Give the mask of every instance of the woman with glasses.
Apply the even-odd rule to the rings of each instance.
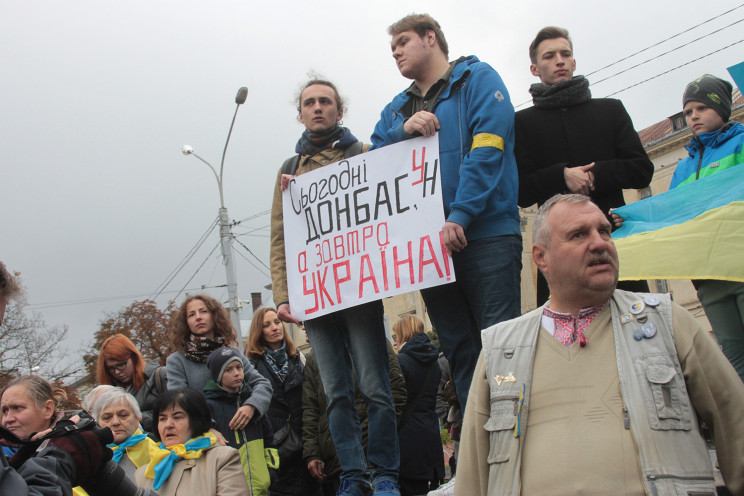
[[[152,411],[156,400],[160,393],[167,389],[165,369],[160,367],[159,361],[155,360],[145,364],[142,356],[133,343],[125,335],[117,334],[106,339],[101,346],[97,364],[97,380],[99,384],[117,386],[122,388],[136,398],[142,414],[141,426],[145,432],[153,432],[153,424]],[[91,405],[92,410],[95,405]]]

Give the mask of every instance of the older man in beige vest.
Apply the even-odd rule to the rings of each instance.
[[[744,495],[744,386],[708,332],[702,330],[691,315],[664,295],[634,293],[616,290],[619,263],[608,220],[595,204],[584,195],[556,195],[539,208],[534,227],[532,256],[549,283],[552,297],[546,305],[511,321],[498,324],[483,331],[483,347],[470,390],[461,443],[455,492],[456,496],[550,495],[661,495],[716,494],[712,465],[698,423],[698,415],[713,432],[720,468],[729,491]]]

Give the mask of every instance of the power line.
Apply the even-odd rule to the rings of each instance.
[[[239,251],[235,252],[248,263],[251,265],[263,275],[267,277],[268,278],[270,278],[270,275],[262,271],[262,269],[255,264]]]
[[[604,97],[606,98],[612,96],[634,87],[642,84],[692,63],[702,59],[726,49],[738,44],[744,42],[744,39],[738,41],[714,51],[685,63],[663,72],[639,82],[609,94]]]
[[[219,219],[216,217],[194,246],[179,263],[176,267],[156,289],[150,296],[148,299],[155,300],[173,280],[183,268],[195,255],[198,250],[203,244],[218,224]]]
[[[186,283],[172,300],[175,301],[190,283],[197,274],[209,259],[216,249],[221,245],[219,241],[210,252],[202,263],[188,280]]]
[[[254,228],[253,228],[244,232],[235,234],[237,236],[244,236],[248,235],[257,231],[265,230],[265,229],[270,227],[270,225],[264,225],[266,226],[262,226]],[[262,235],[256,235],[254,236],[268,237],[268,234],[264,234]]]
[[[270,268],[262,261],[244,244],[240,241],[240,240],[236,239],[234,240],[239,244],[250,254],[264,267],[270,271]],[[267,277],[270,275],[264,273]],[[254,267],[259,268],[254,265]]]
[[[94,298],[61,301],[44,303],[30,304],[26,305],[29,309],[36,310],[59,307],[70,306],[119,300],[126,299],[134,299],[146,297],[149,293],[141,293],[139,294],[135,294],[115,296]],[[163,294],[176,293],[176,290],[164,291]],[[188,291],[197,290],[202,288],[189,288]],[[222,287],[220,286],[207,286],[210,288]]]
[[[249,220],[251,220],[255,218],[260,217],[264,215],[269,214],[271,213],[271,209],[268,209],[253,215],[245,218],[238,221],[234,221],[232,225],[238,225],[243,222]]]
[[[743,22],[743,18],[729,25],[702,36],[682,45],[678,46],[660,54],[630,67],[624,70],[611,75],[592,83],[592,87],[609,79],[625,73],[630,70],[638,67],[680,49],[723,30],[736,24]]]
[[[665,39],[629,55],[607,65],[585,75],[588,76],[608,68],[632,57],[639,54],[679,36],[705,24],[719,18],[744,6],[744,4],[740,5],[720,14],[687,29],[677,33]]]

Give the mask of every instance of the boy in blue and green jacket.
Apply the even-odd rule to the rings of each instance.
[[[732,105],[732,85],[728,81],[706,74],[687,85],[683,98],[683,111],[693,136],[686,148],[690,155],[679,162],[676,168],[669,189],[681,187],[719,172],[744,165],[744,125],[734,121],[729,121]],[[718,341],[724,353],[744,382],[744,283],[734,281],[710,279],[692,281]],[[735,184],[733,188],[743,188],[743,184]]]
[[[233,430],[230,426],[240,408],[247,408],[243,405],[253,391],[245,382],[240,355],[236,350],[228,347],[221,347],[210,353],[206,362],[213,378],[204,386],[204,395],[211,410],[216,429],[224,436],[229,446],[238,449],[250,491],[249,495],[266,496],[271,482],[269,469],[278,469],[279,463],[278,453],[272,446],[273,432],[269,423],[265,416],[252,418],[243,429]]]

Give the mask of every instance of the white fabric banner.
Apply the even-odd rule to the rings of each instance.
[[[293,316],[301,321],[393,295],[452,282],[455,278],[452,262],[442,241],[441,230],[444,223],[439,165],[438,135],[426,138],[415,138],[346,159],[292,179],[283,194],[284,231],[290,305]]]

